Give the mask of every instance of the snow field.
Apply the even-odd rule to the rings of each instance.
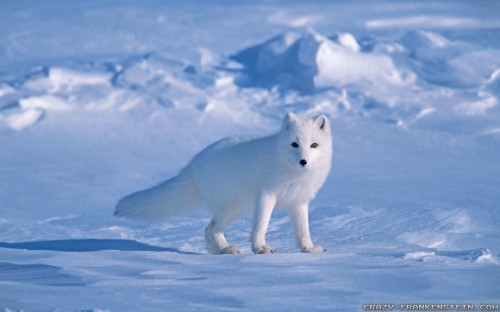
[[[126,2],[53,3],[47,7],[22,2],[2,3],[0,13],[0,139],[0,311],[31,311],[298,310],[359,311],[365,303],[494,303],[500,301],[499,274],[500,171],[499,150],[500,45],[495,1],[484,1],[477,5],[464,1],[432,3],[384,1],[375,5],[351,3],[252,3],[203,6],[192,0],[182,6],[152,1],[149,6]],[[203,208],[158,224],[135,223],[110,217],[115,203],[122,195],[151,186],[177,173],[196,152],[223,136],[244,134],[265,135],[277,130],[284,113],[329,114],[334,134],[333,172],[310,209],[312,239],[327,249],[325,255],[298,254],[286,210],[275,210],[266,240],[280,252],[275,255],[253,256],[249,247],[250,215],[228,228],[227,239],[241,248],[241,256],[206,256],[203,230],[211,218]]]

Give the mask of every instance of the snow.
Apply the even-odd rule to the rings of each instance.
[[[405,27],[421,27],[425,25],[427,27],[479,27],[481,26],[478,21],[472,18],[457,17],[453,17],[434,15],[417,15],[413,16],[401,17],[395,18],[391,18],[376,20],[370,20],[365,23],[367,28],[382,28]]]
[[[386,56],[369,53],[360,53],[360,47],[351,34],[338,34],[336,43],[311,29],[301,32],[285,33],[259,46],[248,48],[232,58],[244,65],[248,76],[244,78],[250,80],[249,84],[257,86],[264,84],[270,87],[278,85],[283,89],[293,88],[308,93],[329,88],[344,88],[350,85],[360,85],[358,88],[370,93],[380,90],[385,85],[404,85],[405,81],[395,67],[391,59]]]
[[[42,2],[14,1],[0,3],[0,311],[328,310],[360,312],[367,303],[415,304],[420,303],[500,303],[500,206],[500,163],[498,159],[500,148],[500,20],[496,1],[466,1],[385,1],[376,2],[214,2],[209,6],[198,1],[141,3],[129,1]],[[206,253],[203,232],[211,217],[204,208],[160,223],[136,223],[111,217],[115,203],[121,196],[154,185],[177,173],[202,148],[226,135],[265,135],[278,130],[284,113],[290,111],[313,115],[323,113],[330,115],[334,137],[333,171],[311,206],[312,239],[328,251],[318,255],[298,253],[286,210],[275,210],[266,240],[280,253],[271,255],[252,255],[248,240],[252,219],[248,215],[227,230],[228,240],[240,247],[241,255],[213,256]]]

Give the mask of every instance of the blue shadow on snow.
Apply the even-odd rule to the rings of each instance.
[[[31,250],[71,252],[90,252],[111,250],[122,251],[143,251],[166,252],[172,252],[180,254],[189,254],[193,255],[197,253],[182,251],[174,248],[149,245],[132,240],[116,239],[69,239],[67,240],[54,240],[42,241],[22,242],[14,243],[0,242],[0,248]]]

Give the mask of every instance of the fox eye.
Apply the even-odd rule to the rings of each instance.
[[[318,146],[318,144],[317,143],[313,143],[313,145],[312,143],[310,147],[313,148],[317,148]]]
[[[298,148],[299,147],[298,143],[294,142],[290,145],[294,148]]]

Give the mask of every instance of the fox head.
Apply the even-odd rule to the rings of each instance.
[[[325,115],[320,115],[315,118],[311,118],[298,116],[293,113],[287,113],[283,121],[282,128],[280,132],[280,151],[285,151],[286,157],[291,165],[301,170],[307,170],[321,168],[329,170],[331,161],[332,149],[332,143],[330,123],[328,119]]]

